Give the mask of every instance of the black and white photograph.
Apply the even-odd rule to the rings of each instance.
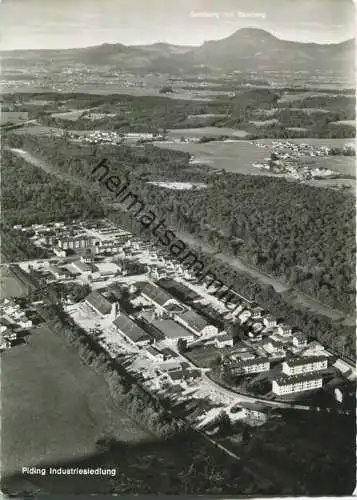
[[[332,497],[352,498],[356,489],[356,92],[356,6],[352,0],[1,0],[1,92],[0,349],[1,375],[1,408],[0,491],[4,498],[79,499],[84,498],[173,498],[202,499]]]

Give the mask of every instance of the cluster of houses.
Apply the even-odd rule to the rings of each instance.
[[[330,148],[326,146],[301,143],[302,144],[277,141],[272,141],[271,145],[260,143],[255,144],[259,147],[264,148],[271,147],[271,156],[264,159],[264,163],[253,163],[254,167],[279,173],[286,173],[290,176],[298,180],[317,178],[321,178],[336,177],[338,173],[326,168],[313,167],[312,165],[304,165],[303,160],[307,158],[315,158],[329,155]]]
[[[5,298],[6,299],[1,300],[0,309],[0,352],[11,347],[24,337],[24,331],[33,326],[33,323],[27,312],[22,309],[14,300]]]
[[[125,141],[131,142],[142,141],[146,141],[163,140],[164,136],[155,133],[137,132],[117,133],[113,131],[105,131],[97,130],[87,134],[83,136],[79,134],[70,134],[70,138],[76,140],[80,140],[84,144],[108,144],[115,145],[123,143]]]

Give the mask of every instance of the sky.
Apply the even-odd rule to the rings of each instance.
[[[1,50],[84,47],[106,43],[122,43],[126,45],[148,44],[158,42],[165,42],[183,45],[199,45],[208,40],[224,38],[243,27],[255,27],[264,29],[283,39],[306,42],[335,43],[355,36],[355,6],[352,0],[4,0],[0,0],[1,38]]]

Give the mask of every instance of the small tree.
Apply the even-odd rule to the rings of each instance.
[[[183,339],[184,338],[179,338],[177,344],[178,351],[181,353],[187,351],[187,340]]]

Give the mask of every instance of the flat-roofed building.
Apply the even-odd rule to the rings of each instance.
[[[272,392],[277,395],[284,395],[306,391],[319,389],[323,386],[323,381],[321,373],[309,373],[305,374],[301,374],[292,376],[281,375],[272,381]]]
[[[309,356],[298,358],[293,358],[285,360],[282,365],[282,370],[284,374],[289,375],[295,375],[318,371],[326,369],[328,366],[328,358],[322,355],[320,356]]]
[[[134,320],[124,313],[120,313],[117,317],[113,322],[114,325],[119,331],[131,344],[141,347],[147,346],[152,343],[152,339],[140,326],[136,324]]]

